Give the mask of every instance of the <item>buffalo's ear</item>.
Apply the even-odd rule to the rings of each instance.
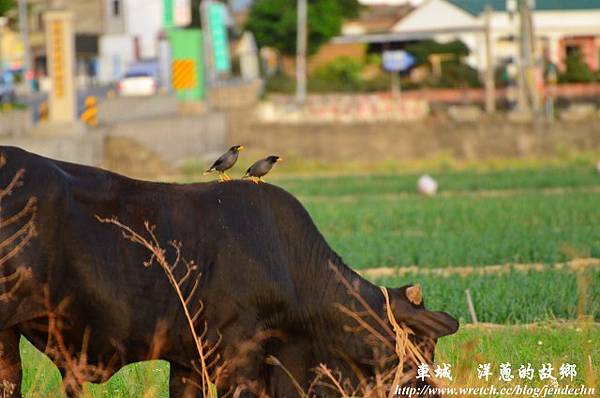
[[[409,316],[405,320],[408,326],[418,335],[424,335],[433,338],[437,338],[449,335],[455,333],[459,327],[458,321],[450,315],[444,312],[440,312],[430,311],[422,308],[411,312]]]

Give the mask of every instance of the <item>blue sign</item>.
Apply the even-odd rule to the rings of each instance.
[[[411,67],[415,62],[415,58],[408,52],[401,50],[386,51],[383,52],[382,59],[382,64],[384,69],[389,72],[395,72],[404,71]]]

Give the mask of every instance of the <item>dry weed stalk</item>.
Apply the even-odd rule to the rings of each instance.
[[[117,226],[121,231],[124,238],[145,248],[150,252],[150,258],[144,262],[144,266],[149,267],[155,262],[161,267],[174,290],[182,307],[195,344],[200,364],[200,368],[192,361],[192,366],[201,376],[201,385],[196,386],[201,389],[204,397],[216,398],[209,373],[209,365],[207,361],[215,353],[218,342],[211,347],[203,341],[208,329],[205,323],[204,330],[200,335],[196,332],[195,324],[203,310],[202,302],[199,302],[197,310],[192,309],[191,301],[198,287],[201,275],[197,276],[187,296],[182,291],[184,285],[197,269],[197,265],[192,261],[184,259],[181,252],[181,242],[173,241],[168,242],[175,251],[175,258],[170,262],[167,258],[166,250],[162,248],[157,238],[155,228],[146,221],[144,225],[148,238],[146,238],[128,226],[121,223],[116,217],[106,218],[95,216],[99,222]],[[175,270],[181,263],[186,268],[182,277],[178,279],[175,276]],[[191,379],[186,381],[195,384]]]
[[[341,398],[349,398],[355,394],[350,394],[346,392],[345,388],[342,386],[343,382],[341,379],[341,376],[335,377],[333,373],[326,365],[321,363],[316,369],[317,377],[321,376],[321,377],[329,380],[333,384],[329,387],[340,393]]]
[[[267,359],[267,363],[281,368],[291,381],[301,398],[318,397],[313,391],[317,385],[333,391],[341,397],[346,398],[359,396],[363,398],[387,398],[395,396],[395,386],[401,386],[410,381],[416,374],[416,369],[419,364],[433,365],[423,352],[423,347],[410,340],[414,333],[409,327],[398,322],[393,313],[387,288],[381,288],[385,301],[386,320],[382,319],[360,294],[358,287],[351,284],[331,261],[329,265],[339,280],[362,309],[357,311],[337,303],[337,308],[355,322],[357,326],[347,326],[345,330],[351,333],[366,332],[366,343],[370,345],[373,351],[375,371],[373,377],[367,379],[346,355],[338,351],[339,356],[346,361],[359,381],[357,385],[353,385],[350,379],[343,379],[341,374],[336,375],[327,365],[322,363],[314,370],[316,374],[307,391],[304,391],[291,372],[276,358],[271,356]],[[425,339],[423,345],[431,350],[431,341]],[[381,348],[394,351],[392,355],[382,353]],[[373,321],[381,328],[382,332],[378,330],[369,320]],[[432,380],[428,382],[435,386],[439,381]],[[405,372],[405,366],[410,366],[410,372]]]
[[[52,306],[48,287],[44,286],[42,304],[46,311],[47,323],[31,322],[27,325],[30,329],[44,332],[47,336],[45,354],[49,356],[55,364],[65,371],[65,376],[63,380],[63,384],[67,390],[77,396],[83,396],[82,385],[86,382],[93,382],[106,379],[112,373],[113,365],[117,358],[115,354],[107,366],[100,364],[96,365],[88,363],[88,351],[91,329],[86,328],[82,337],[82,343],[78,352],[67,345],[62,335],[67,323],[66,318],[67,309],[70,303],[69,299],[63,299],[57,306]]]
[[[290,371],[275,357],[271,355],[271,356],[267,357],[265,362],[270,365],[276,366],[280,367],[283,371],[288,377],[301,398],[308,398],[308,394],[304,391],[298,382]]]
[[[414,336],[414,332],[407,326],[398,322],[393,313],[389,296],[387,289],[382,287],[381,290],[385,300],[385,309],[387,320],[382,319],[377,313],[360,294],[358,287],[351,284],[331,261],[329,265],[338,279],[361,308],[359,312],[337,303],[339,310],[356,322],[357,327],[347,329],[356,332],[363,330],[367,332],[367,337],[385,348],[393,350],[394,355],[388,356],[379,354],[379,362],[375,374],[374,386],[363,379],[353,394],[359,393],[364,397],[390,397],[394,396],[394,386],[401,385],[411,380],[415,375],[415,370],[419,364],[426,364],[431,365],[431,361],[426,358],[421,347],[411,340],[410,336]],[[370,319],[379,325],[383,333],[378,331],[368,320]],[[411,372],[405,372],[405,366],[410,368]],[[390,364],[395,364],[394,368],[390,369]],[[323,373],[330,379],[329,374]],[[392,385],[391,390],[386,386]]]
[[[0,232],[5,231],[7,228],[11,230],[6,238],[0,242],[0,302],[4,302],[9,301],[25,280],[31,277],[31,269],[23,265],[10,270],[6,268],[9,261],[17,256],[23,249],[37,234],[35,224],[37,211],[36,198],[30,198],[24,207],[16,213],[7,217],[3,216],[2,211],[2,201],[13,193],[13,191],[23,185],[24,170],[20,169],[15,174],[9,183],[4,187],[0,189]],[[0,170],[6,163],[6,159],[0,155]],[[19,222],[23,222],[23,224],[19,226]]]
[[[16,386],[15,384],[7,380],[3,380],[0,384],[0,389],[1,397],[3,398],[7,398],[12,396],[15,390]]]

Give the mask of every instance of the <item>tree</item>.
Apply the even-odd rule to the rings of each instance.
[[[360,13],[361,7],[360,3],[356,0],[339,0],[339,3],[342,11],[342,15],[346,18],[354,18],[358,17]]]
[[[297,9],[295,0],[255,0],[251,8],[246,26],[254,35],[259,45],[274,47],[284,54],[290,55],[295,54],[296,46]],[[308,50],[310,54],[314,54],[320,46],[340,32],[344,17],[350,17],[358,13],[359,7],[357,0],[308,0]]]
[[[15,7],[15,1],[13,0],[0,0],[0,16],[4,16]]]

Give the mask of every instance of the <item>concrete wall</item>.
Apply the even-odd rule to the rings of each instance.
[[[120,137],[135,141],[140,145],[146,148],[167,163],[172,165],[176,165],[190,159],[207,159],[224,150],[227,144],[227,136],[228,126],[227,119],[224,114],[212,113],[201,116],[178,116],[149,118],[118,123],[108,126],[104,130],[108,137]]]
[[[395,98],[386,93],[381,95],[369,95],[365,94],[353,95],[336,94],[326,95],[309,95],[304,105],[300,108],[293,97],[273,95],[269,97],[270,101],[262,101],[257,108],[256,116],[261,122],[282,123],[319,123],[323,122],[346,123],[392,121],[410,121],[424,119],[429,113],[429,106],[426,101],[417,99]]]
[[[0,136],[21,136],[31,131],[33,124],[33,115],[31,109],[21,110],[16,110],[8,111],[0,113]]]
[[[119,97],[107,99],[100,102],[98,108],[98,116],[101,124],[126,122],[139,119],[154,118],[162,116],[173,116],[177,114],[178,106],[176,98],[171,95],[159,95],[148,97]]]
[[[326,162],[351,162],[356,163],[379,162],[392,159],[402,160],[434,158],[442,154],[460,159],[482,159],[556,156],[564,148],[576,150],[600,150],[600,125],[595,119],[579,123],[558,122],[554,123],[525,124],[511,123],[502,117],[482,118],[475,122],[467,123],[456,122],[444,117],[430,118],[417,122],[355,123],[351,124],[329,123],[313,123],[293,124],[261,123],[252,118],[251,112],[243,113],[232,114],[229,144],[242,144],[256,153],[273,153],[283,157]]]
[[[235,84],[230,84],[216,85],[210,88],[207,94],[208,94],[209,101],[213,109],[224,110],[250,106],[255,105],[258,101],[262,92],[263,82],[259,79],[255,79],[255,80],[243,82],[238,82]]]
[[[104,135],[99,132],[76,135],[60,136],[36,136],[32,135],[14,136],[0,136],[0,145],[16,146],[35,153],[41,155],[55,159],[82,164],[94,166],[102,165],[104,160]]]

